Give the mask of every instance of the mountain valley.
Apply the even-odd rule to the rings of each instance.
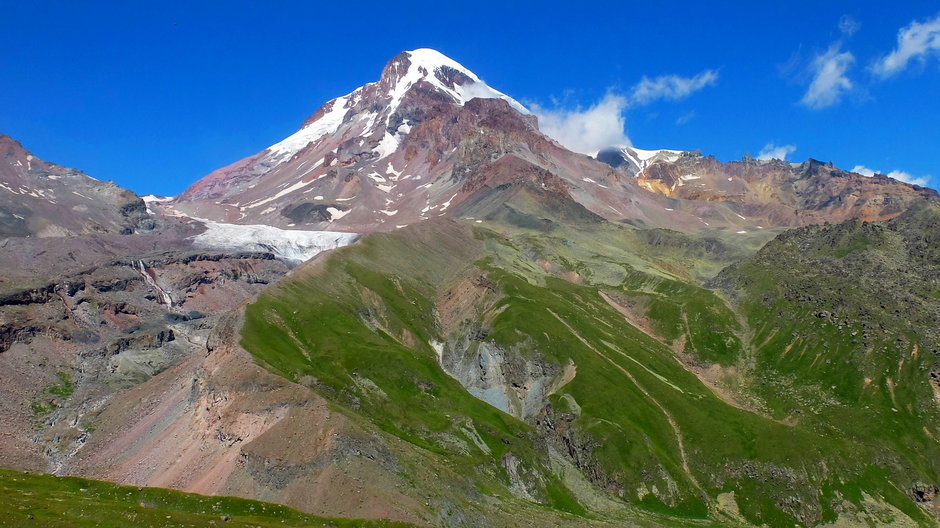
[[[698,152],[612,146],[591,156],[571,151],[541,131],[535,114],[455,61],[431,49],[418,49],[393,56],[377,80],[322,105],[294,134],[259,153],[212,172],[175,197],[142,196],[35,157],[9,136],[0,137],[0,466],[0,493],[13,508],[0,525],[87,526],[108,523],[87,510],[124,512],[157,525],[213,526],[217,518],[236,526],[938,526],[940,509],[940,194],[881,174],[866,176],[811,159],[798,163],[750,158],[724,162]]]

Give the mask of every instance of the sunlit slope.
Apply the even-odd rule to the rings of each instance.
[[[3,513],[0,517],[0,526],[19,527],[125,527],[129,526],[166,527],[204,527],[224,525],[234,527],[295,527],[299,528],[382,527],[407,527],[404,523],[321,518],[279,505],[231,497],[210,497],[156,488],[139,488],[80,478],[30,474],[0,469],[0,501],[3,505]]]
[[[851,221],[838,225],[801,228],[778,237],[753,257],[724,271],[714,282],[736,299],[752,331],[750,360],[752,364],[749,387],[771,414],[831,438],[850,438],[876,453],[867,461],[912,497],[928,502],[940,475],[940,311],[940,213],[936,207],[916,208],[886,223]]]
[[[719,296],[699,286],[675,264],[695,255],[681,244],[667,254],[631,229],[586,225],[550,228],[439,219],[386,234],[373,235],[299,270],[247,308],[242,344],[272,371],[311,387],[356,419],[372,424],[434,454],[441,464],[492,499],[533,501],[554,509],[592,518],[643,518],[655,512],[657,524],[707,518],[723,523],[814,524],[852,516],[863,520],[874,514],[931,525],[929,519],[902,490],[917,470],[901,473],[870,464],[886,454],[884,445],[860,442],[850,434],[799,420],[786,420],[766,401],[766,394],[746,383],[753,338],[746,325]],[[708,376],[709,365],[735,375]]]

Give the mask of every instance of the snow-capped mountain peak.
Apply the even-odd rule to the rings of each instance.
[[[415,50],[402,52],[390,62],[383,73],[383,78],[389,75],[394,79],[394,87],[391,91],[392,101],[391,105],[396,106],[400,101],[402,96],[416,83],[423,80],[429,83],[441,91],[453,97],[456,104],[461,105],[474,98],[497,98],[505,100],[514,108],[524,114],[530,113],[525,107],[510,97],[490,87],[471,71],[456,61],[433,49],[421,48]]]
[[[367,125],[360,135],[378,138],[378,143],[375,148],[379,159],[386,157],[396,150],[400,144],[401,136],[408,133],[413,123],[392,123],[407,94],[421,82],[427,83],[439,95],[451,103],[461,106],[473,98],[496,98],[505,100],[516,110],[524,114],[531,113],[522,104],[501,92],[492,88],[471,71],[456,61],[433,49],[422,48],[414,50],[401,52],[386,65],[379,81],[365,85],[348,94],[329,101],[305,123],[302,129],[269,148],[268,162],[278,163],[289,159],[296,153],[325,136],[335,134],[344,123],[355,114],[359,116],[358,121],[365,121]],[[381,100],[381,111],[361,110],[364,101]]]
[[[440,115],[442,106],[460,109],[474,99],[500,99],[516,112],[527,116],[531,113],[517,101],[488,85],[466,67],[435,50],[423,48],[399,53],[386,64],[378,80],[327,102],[304,122],[301,129],[256,155],[214,172],[198,182],[179,197],[177,201],[216,199],[248,193],[260,197],[238,206],[240,215],[260,206],[259,211],[268,211],[270,202],[291,195],[313,192],[313,181],[353,166],[375,165],[375,183],[384,189],[390,184],[378,180],[400,170],[401,160],[394,170],[389,168],[393,155],[402,154],[403,143],[414,128],[433,116]]]

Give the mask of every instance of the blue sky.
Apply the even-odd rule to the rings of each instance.
[[[322,103],[377,78],[384,64],[399,51],[430,46],[459,61],[496,88],[539,110],[546,127],[574,148],[590,150],[595,143],[619,138],[641,148],[697,149],[726,161],[770,151],[796,161],[811,157],[849,168],[867,169],[940,183],[940,3],[932,2],[794,1],[756,7],[753,2],[606,2],[576,5],[572,2],[457,2],[442,6],[407,2],[275,2],[262,2],[4,2],[0,24],[0,133],[10,134],[43,159],[78,168],[141,193],[176,194],[209,171],[255,153],[289,135]]]

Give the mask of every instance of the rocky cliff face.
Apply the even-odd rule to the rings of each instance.
[[[154,224],[143,201],[134,194],[110,182],[100,182],[75,169],[70,169],[40,160],[27,151],[17,141],[0,133],[0,237],[22,237],[29,236],[52,237],[93,233],[118,233],[125,234],[152,229]]]
[[[882,177],[866,178],[812,161],[799,165],[757,161],[721,163],[697,154],[668,150],[647,151],[630,147],[601,151],[596,159],[571,152],[538,131],[538,122],[522,105],[490,87],[462,65],[432,50],[415,50],[394,56],[377,80],[323,105],[296,133],[256,155],[209,174],[165,207],[168,212],[243,224],[265,224],[284,228],[334,230],[362,233],[390,230],[437,216],[468,213],[462,205],[488,180],[505,182],[519,176],[520,161],[551,176],[550,188],[569,196],[592,213],[612,221],[691,232],[724,230],[743,234],[769,228],[796,226],[857,217],[870,220],[894,217],[913,202],[937,200],[936,193]]]
[[[765,227],[779,225],[792,226],[842,221],[851,218],[873,221],[893,218],[913,205],[927,202],[940,203],[940,197],[934,190],[904,183],[882,175],[866,177],[811,159],[802,163],[790,163],[779,160],[761,161],[750,159],[738,162],[723,162],[695,153],[675,153],[668,156],[648,157],[648,162],[634,172],[639,186],[662,195],[691,201],[734,204],[737,214],[744,217],[762,219]],[[629,170],[635,166],[623,164],[620,170]]]
[[[222,314],[286,274],[289,265],[268,252],[206,251],[194,247],[188,235],[199,230],[194,225],[164,228],[144,235],[87,235],[65,239],[21,238],[4,241],[0,267],[7,271],[0,282],[0,371],[6,381],[0,389],[0,413],[4,418],[4,434],[0,436],[0,465],[31,470],[59,471],[83,446],[91,430],[85,417],[117,395],[203,349],[207,335]]]

